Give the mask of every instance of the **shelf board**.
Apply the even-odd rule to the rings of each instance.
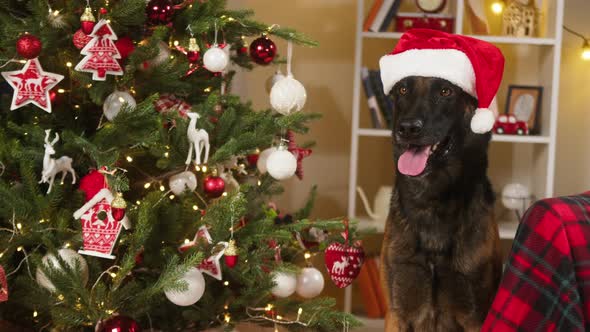
[[[357,132],[359,136],[363,136],[384,137],[391,137],[391,130],[389,129],[384,129],[364,128],[359,128]]]
[[[365,38],[371,38],[392,39],[400,39],[403,33],[395,32],[379,32],[363,31],[362,33],[362,37]]]
[[[524,143],[530,143],[547,144],[551,141],[549,136],[525,135],[503,135],[493,134],[492,141],[497,142],[501,142]]]
[[[500,135],[494,134],[492,137],[492,141],[497,142],[525,143],[549,144],[550,140],[549,136],[523,135]],[[377,137],[391,137],[391,130],[387,129],[360,128],[359,128],[357,132],[358,136]]]
[[[466,35],[473,38],[475,38],[486,41],[491,43],[504,44],[534,45],[538,45],[553,46],[557,43],[555,38],[552,38],[520,37],[503,36],[475,35]],[[400,39],[403,33],[397,32],[381,32],[363,31],[361,35],[364,38],[396,39]]]
[[[501,239],[514,239],[519,223],[518,221],[502,221],[498,223],[499,231],[499,235]]]
[[[556,38],[547,38],[525,37],[499,36],[479,35],[467,35],[467,36],[478,39],[493,43],[504,44],[544,45],[550,46],[554,46],[556,43]]]

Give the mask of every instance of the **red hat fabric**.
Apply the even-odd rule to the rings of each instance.
[[[393,86],[403,78],[411,76],[438,77],[449,81],[458,86],[478,100],[478,108],[472,119],[471,126],[472,130],[477,133],[485,133],[492,129],[495,119],[494,115],[489,107],[496,94],[502,79],[504,64],[504,58],[500,50],[491,43],[465,36],[446,33],[441,31],[426,29],[413,29],[403,34],[393,51],[380,59],[380,67],[383,86],[385,93],[389,93]]]

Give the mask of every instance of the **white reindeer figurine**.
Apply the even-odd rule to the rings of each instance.
[[[190,119],[189,125],[187,131],[187,135],[189,142],[189,150],[187,158],[185,163],[186,165],[190,164],[191,159],[194,148],[195,152],[195,156],[194,161],[196,165],[201,165],[201,156],[204,148],[205,151],[203,163],[207,163],[210,147],[209,140],[209,136],[207,132],[203,129],[196,129],[196,125],[197,121],[201,116],[197,113],[188,112],[187,115]]]
[[[48,194],[51,192],[52,187],[56,174],[60,172],[62,173],[61,181],[62,185],[68,171],[72,174],[72,184],[75,184],[76,180],[76,174],[72,166],[72,158],[65,156],[60,157],[58,160],[51,157],[55,152],[53,145],[60,139],[57,132],[53,141],[49,143],[49,138],[51,130],[47,128],[46,133],[44,146],[45,150],[43,162],[43,167],[40,183],[49,183]]]

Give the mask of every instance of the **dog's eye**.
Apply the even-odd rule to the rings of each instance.
[[[399,87],[398,91],[400,95],[405,95],[409,92],[408,91],[407,87],[402,86],[400,87]]]
[[[449,88],[443,88],[442,90],[441,88],[440,94],[441,96],[446,97],[450,96],[452,94],[452,90]]]

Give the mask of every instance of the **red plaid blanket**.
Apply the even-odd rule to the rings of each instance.
[[[590,191],[577,196],[564,197],[541,200],[533,205],[526,213],[516,235],[501,284],[481,331],[590,331]]]

